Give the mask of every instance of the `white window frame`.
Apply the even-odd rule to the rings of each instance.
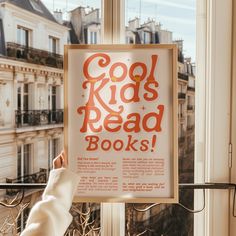
[[[24,143],[19,145],[18,144],[17,148],[20,147],[21,149],[20,162],[19,164],[18,161],[19,161],[18,156],[18,151],[17,153],[17,173],[18,171],[18,165],[20,164],[21,169],[20,172],[21,170],[20,178],[21,176],[23,182],[25,174],[24,171],[25,161],[24,159],[25,149],[27,145],[29,145],[30,151],[29,156],[30,154],[30,160],[29,173],[26,174],[28,175],[32,174],[33,168],[33,161],[34,159],[33,154],[34,156],[33,151],[33,143]],[[18,172],[17,175],[19,174]]]
[[[197,0],[197,53],[196,60],[197,64],[196,79],[196,109],[195,124],[196,128],[195,141],[195,182],[230,182],[229,176],[230,170],[228,163],[228,154],[230,126],[230,102],[231,98],[230,94],[231,78],[231,44],[232,22],[232,0],[227,0],[223,1],[217,0]],[[229,232],[230,227],[229,222],[229,190],[210,190],[206,192],[206,208],[204,212],[195,215],[194,229],[195,235],[230,235]],[[200,208],[203,203],[202,193],[196,190],[195,197],[195,208]]]
[[[30,29],[20,25],[17,25],[17,32],[16,36],[17,34],[17,38],[16,40],[18,44],[28,47],[31,47],[32,45],[32,32],[34,32]],[[28,33],[28,45],[26,45],[22,43],[23,41],[23,36],[22,32],[25,31],[29,32]],[[20,38],[18,38],[18,30],[20,30]]]
[[[232,114],[231,119],[231,131],[230,136],[232,147],[231,151],[233,152],[230,155],[231,159],[230,161],[232,166],[231,171],[230,179],[232,183],[236,183],[236,154],[235,150],[236,144],[236,131],[235,133],[236,127],[236,67],[234,66],[236,62],[236,11],[236,4],[234,0],[233,2],[233,8],[232,6],[233,12],[233,25],[232,30],[233,28],[232,47],[232,76],[232,81],[231,86],[232,90],[231,92],[232,96],[231,109]],[[230,214],[231,212],[230,219],[230,235],[236,235],[236,218],[232,216],[233,206],[233,192],[232,190],[230,197]]]
[[[232,0],[196,0],[197,6],[197,50],[196,59],[197,63],[196,80],[196,108],[195,125],[196,129],[195,140],[195,183],[214,182],[230,182],[230,169],[228,163],[228,147],[230,140],[230,103],[231,98],[230,94],[231,90],[231,44],[232,22]],[[206,236],[211,235],[217,236],[228,235],[233,226],[229,222],[231,212],[229,205],[229,190],[210,190],[206,192],[206,209],[202,212],[194,215],[194,235]],[[103,0],[103,20],[102,43],[125,43],[124,4],[125,0]],[[117,203],[116,204],[104,203],[101,206],[101,213],[102,235],[109,235],[118,236],[125,235],[125,205]],[[195,194],[195,209],[201,208],[203,203],[202,192],[198,190]],[[234,88],[236,93],[236,84]]]
[[[60,45],[60,39],[51,35],[48,36],[49,44],[49,52],[56,54],[59,54],[60,52],[60,47],[59,49]],[[55,39],[56,46],[56,50],[54,53],[53,49],[53,45]]]
[[[52,169],[53,165],[53,161],[55,157],[59,154],[60,146],[60,138],[58,137],[56,138],[52,138],[48,140],[48,156],[49,154],[48,159],[48,171]],[[55,154],[54,152],[54,147],[56,150]]]

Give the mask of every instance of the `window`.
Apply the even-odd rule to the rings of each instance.
[[[55,139],[50,139],[48,142],[48,170],[51,170],[53,166],[53,161],[55,157],[59,154],[60,150],[60,139],[54,138]]]
[[[186,131],[187,127],[193,124],[187,118],[187,87],[188,83],[191,79],[189,75],[192,74],[191,68],[192,66],[191,61],[195,62],[195,49],[196,41],[194,29],[196,22],[195,18],[196,12],[195,1],[177,1],[173,0],[161,1],[137,0],[125,0],[125,33],[127,43],[133,43],[129,40],[130,36],[135,37],[135,44],[154,44],[165,43],[163,44],[173,43],[177,44],[179,57],[177,66],[178,70],[178,95],[179,119],[178,119],[179,141],[179,182],[186,183],[193,182],[194,172],[194,167],[188,163],[194,163],[194,149],[188,149],[188,138],[194,140],[194,131],[191,133]],[[142,209],[146,208],[145,204],[130,204],[126,204],[126,226],[125,233],[132,235],[142,234],[143,235],[152,235],[152,232],[165,235],[193,235],[193,216],[187,212],[183,212],[178,208],[173,205],[167,205],[157,206],[151,209],[141,210],[136,210],[137,208]],[[180,192],[180,201],[192,209],[194,205],[193,191]],[[169,212],[174,212],[173,215]],[[193,96],[195,95],[193,90]]]
[[[151,43],[150,38],[150,32],[145,32],[144,30],[143,35],[143,43],[145,44],[147,44]]]
[[[41,8],[41,7],[37,1],[38,0],[30,0],[30,3],[34,10],[39,11],[37,12],[43,13],[42,9]]]
[[[30,121],[30,109],[31,105],[30,100],[31,87],[30,84],[20,83],[18,83],[17,86],[17,115],[18,113],[17,120],[17,124],[20,125],[28,124]]]
[[[24,46],[28,47],[31,46],[31,41],[30,36],[31,38],[32,31],[23,27],[19,26],[17,28],[17,43]]]
[[[51,85],[53,86],[49,86],[48,91],[48,105],[50,112],[50,119],[52,122],[56,122],[57,118],[57,108],[58,106],[57,101],[58,97],[56,96],[58,96],[57,89],[59,87]]]
[[[92,31],[90,33],[90,41],[89,39],[90,44],[97,44],[97,32],[95,31],[96,32]]]
[[[49,36],[49,51],[56,54],[59,54],[59,39],[51,36]]]
[[[48,106],[50,110],[56,110],[57,108],[57,86],[54,86],[52,85],[48,87]]]
[[[17,89],[17,109],[19,110],[28,111],[29,109],[29,84],[25,84],[19,83]]]
[[[24,181],[24,176],[30,175],[32,170],[31,167],[32,169],[32,144],[27,144],[23,145],[19,145],[17,148],[17,177],[22,179],[21,180],[23,183]]]
[[[56,86],[52,86],[52,101],[51,106],[52,110],[56,110],[56,105],[57,91],[57,87]]]

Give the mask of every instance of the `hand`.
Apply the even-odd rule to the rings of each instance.
[[[67,161],[67,157],[64,151],[62,151],[53,161],[53,169],[54,169],[63,168],[61,167],[67,168],[68,164]]]

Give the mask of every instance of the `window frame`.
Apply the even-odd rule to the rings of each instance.
[[[23,46],[27,47],[31,47],[32,45],[32,30],[23,26],[19,25],[17,25],[17,35],[16,39],[17,43]],[[24,36],[27,36],[27,38],[25,38],[25,44],[21,43],[23,42],[23,31],[28,33]],[[20,31],[20,37],[19,39],[19,34],[18,34]]]
[[[229,175],[230,169],[228,165],[228,150],[230,125],[229,121],[230,107],[231,55],[232,8],[232,0],[221,1],[209,0],[197,0],[197,34],[196,79],[196,92],[195,96],[196,108],[195,125],[196,129],[195,140],[195,182],[199,183],[203,182],[229,182]],[[204,212],[195,215],[194,220],[194,231],[195,235],[229,235],[230,226],[229,223],[229,190],[208,190],[206,193],[206,208]],[[203,201],[202,197],[203,195],[201,191],[195,191],[195,209],[201,208]],[[224,47],[221,46],[224,41]]]
[[[49,139],[47,144],[48,146],[48,171],[50,171],[53,167],[53,161],[55,157],[59,154],[60,143],[60,139],[59,137],[53,138],[53,137]]]
[[[51,35],[48,36],[49,42],[49,52],[50,52],[54,54],[59,54],[60,52],[60,39]],[[54,52],[54,48],[55,46],[55,50]]]
[[[18,147],[16,148],[21,150],[20,151],[19,153],[18,150],[17,151],[17,176],[19,179],[20,177],[22,181],[24,180],[24,176],[26,176],[32,174],[33,168],[33,143],[23,143],[25,144],[20,144],[16,146]],[[25,173],[25,162],[28,155],[28,159],[27,162],[29,162],[29,173]],[[26,153],[25,149],[27,148],[28,146],[29,148],[28,152],[29,151],[27,156],[25,155]],[[19,168],[20,166],[20,173],[18,172]],[[20,152],[20,157],[19,158],[19,154]]]

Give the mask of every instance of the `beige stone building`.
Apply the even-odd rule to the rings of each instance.
[[[0,110],[0,179],[1,183],[35,183],[46,182],[49,169],[52,167],[52,161],[56,154],[63,146],[63,48],[67,42],[68,34],[68,28],[58,22],[41,2],[33,0],[11,1],[0,1]],[[11,198],[12,191],[0,190],[0,200]],[[8,214],[6,208],[0,207],[0,226]],[[17,222],[20,231],[24,223],[24,213]],[[27,191],[25,201],[28,199],[32,192]]]

